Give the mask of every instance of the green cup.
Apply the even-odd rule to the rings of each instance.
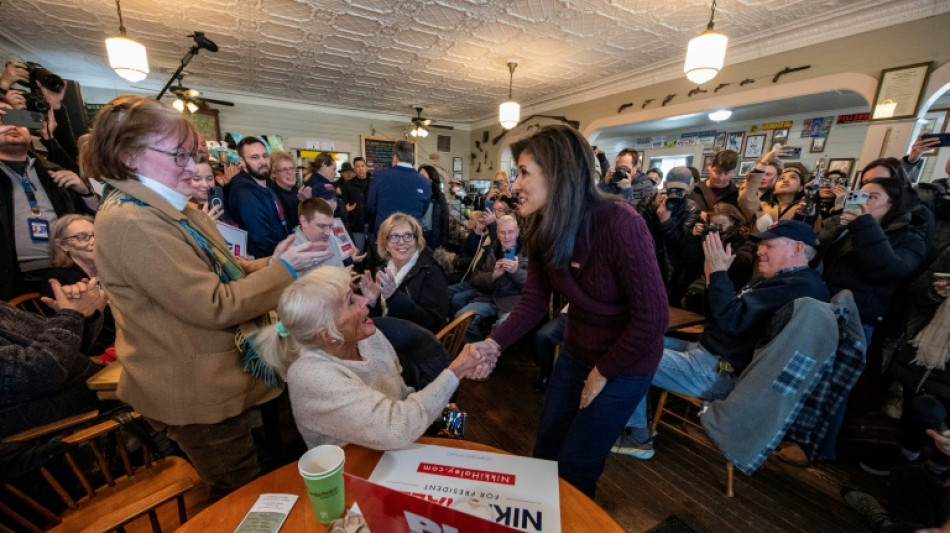
[[[343,469],[345,458],[343,450],[339,446],[329,445],[321,445],[306,452],[298,461],[298,468],[306,486],[307,490],[314,513],[320,523],[327,524],[343,516],[345,510]]]

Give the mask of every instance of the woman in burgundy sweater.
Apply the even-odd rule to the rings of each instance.
[[[534,451],[536,457],[559,461],[559,475],[592,498],[608,453],[628,417],[646,393],[662,353],[664,332],[669,322],[666,296],[647,225],[631,205],[617,198],[601,196],[594,185],[594,154],[584,137],[574,128],[560,125],[542,128],[538,133],[511,146],[519,171],[515,186],[526,221],[525,242],[529,259],[528,278],[518,305],[503,324],[475,347],[487,354],[497,355],[545,318],[550,294],[556,290],[569,302],[568,321],[561,352],[549,384]]]

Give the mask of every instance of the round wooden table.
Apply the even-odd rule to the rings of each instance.
[[[178,529],[178,533],[220,531],[233,531],[238,525],[260,495],[266,493],[282,493],[297,494],[299,498],[281,529],[281,532],[303,533],[307,532],[324,533],[327,528],[315,519],[304,485],[297,469],[297,463],[293,462],[261,477],[232,493],[199,513]],[[567,533],[597,532],[602,533],[623,533],[623,529],[598,505],[564,480],[559,480],[559,489],[562,532]],[[383,452],[354,445],[344,447],[346,455],[345,472],[366,479],[371,475]],[[507,452],[490,446],[464,441],[423,437],[417,443],[499,453]],[[354,503],[347,496],[347,509]]]

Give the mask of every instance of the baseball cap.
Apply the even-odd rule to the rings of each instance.
[[[788,238],[792,240],[799,241],[811,246],[818,246],[818,241],[812,227],[800,221],[792,220],[783,220],[771,226],[766,231],[756,234],[750,236],[758,240],[768,240],[780,237]]]
[[[688,168],[684,166],[679,166],[671,169],[667,174],[664,186],[668,189],[675,188],[686,190],[689,189],[693,178],[692,174]]]

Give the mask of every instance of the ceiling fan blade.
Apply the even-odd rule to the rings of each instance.
[[[454,126],[450,126],[434,124],[428,127],[433,128],[435,128],[447,130],[454,130]]]
[[[233,107],[235,104],[231,102],[224,101],[213,99],[205,98],[201,98],[202,101],[208,103],[219,105],[228,106]]]

